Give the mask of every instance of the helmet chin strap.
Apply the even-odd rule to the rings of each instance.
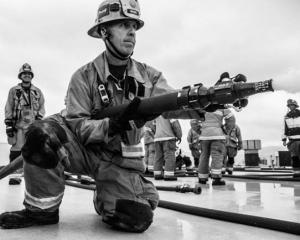
[[[124,54],[119,51],[110,40],[109,37],[106,37],[104,41],[107,49],[109,52],[111,54],[116,58],[123,61],[126,60],[127,60],[132,56],[133,52],[131,54],[127,55]]]
[[[114,56],[116,58],[122,61],[127,60],[132,56],[133,52],[131,54],[127,55],[124,54],[120,52],[110,39],[111,38],[111,34],[109,33],[105,27],[102,27],[99,32],[99,34],[103,39],[105,43],[106,47],[106,48],[110,54]]]

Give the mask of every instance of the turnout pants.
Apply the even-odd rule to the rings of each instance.
[[[155,142],[155,154],[154,171],[154,175],[158,175],[163,173],[163,165],[164,167],[164,175],[167,176],[174,176],[174,173],[176,165],[175,150],[176,152],[176,141],[177,140],[173,139],[171,140],[159,141]]]
[[[94,203],[97,213],[101,214],[104,220],[114,215],[116,211],[116,202],[119,200],[131,200],[130,202],[140,203],[153,211],[156,207],[159,200],[158,194],[154,185],[142,176],[144,168],[139,166],[143,166],[143,159],[135,159],[133,160],[125,159],[120,156],[113,156],[112,153],[101,151],[94,146],[90,147],[84,147],[67,127],[62,119],[56,116],[53,120],[58,122],[63,127],[67,134],[68,142],[63,145],[68,154],[70,164],[70,168],[65,168],[61,162],[53,169],[44,169],[28,163],[24,162],[25,195],[24,204],[27,209],[37,212],[41,211],[52,212],[58,209],[62,201],[64,193],[65,185],[64,170],[76,174],[83,174],[88,175],[94,178],[96,183],[96,190],[94,199]],[[125,210],[129,212],[136,210],[129,207]]]
[[[223,162],[226,150],[225,144],[225,140],[202,140],[201,143],[201,152],[199,165],[198,170],[198,174],[199,178],[207,179],[209,175],[209,161],[210,155],[212,160],[211,163],[211,172],[212,178],[221,178],[222,176],[222,172],[221,174],[223,163]]]

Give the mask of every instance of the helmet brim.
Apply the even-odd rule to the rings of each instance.
[[[111,20],[107,22],[103,22],[95,24],[93,27],[88,30],[87,34],[92,37],[97,38],[102,38],[100,34],[99,33],[99,27],[102,25],[108,25],[112,23],[118,22],[124,20],[132,20],[136,21],[138,25],[137,30],[141,29],[144,25],[144,21],[140,20],[141,19],[136,19],[128,17],[122,17],[124,18],[114,19],[116,20]]]
[[[24,72],[20,72],[18,75],[18,77],[21,81],[22,80],[21,76],[23,73],[27,73],[26,72],[31,74],[32,78],[34,78],[34,74],[32,72],[22,71]]]

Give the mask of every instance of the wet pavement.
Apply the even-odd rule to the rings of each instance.
[[[155,211],[154,221],[150,228],[142,234],[126,233],[113,230],[101,221],[101,217],[96,214],[92,202],[92,191],[74,188],[67,186],[60,210],[60,223],[56,225],[33,227],[25,229],[9,230],[0,230],[0,239],[10,240],[15,239],[49,239],[53,240],[60,239],[132,239],[137,238],[142,239],[203,239],[207,240],[214,239],[230,240],[269,239],[299,239],[299,236],[271,230],[191,215],[158,207]],[[180,203],[188,205],[219,210],[265,217],[296,222],[300,223],[300,182],[278,182],[274,183],[251,180],[236,179],[232,180],[226,179],[226,186],[212,186],[210,181],[207,185],[202,185],[202,193],[198,195],[191,193],[183,193],[164,191],[159,191],[162,200]],[[8,186],[8,178],[0,180],[0,212],[18,210],[22,208],[24,182],[18,186]],[[198,179],[191,177],[181,177],[176,182],[152,181],[158,186],[173,186],[183,184],[195,185]]]

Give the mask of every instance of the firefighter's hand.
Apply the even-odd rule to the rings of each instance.
[[[239,108],[243,108],[247,106],[248,104],[248,99],[244,98],[243,99],[239,99],[239,100],[233,103],[233,106]]]
[[[287,146],[287,144],[286,140],[283,140],[283,146]]]
[[[11,126],[7,126],[6,129],[6,133],[8,137],[14,137],[14,135],[16,131],[16,129],[15,128]]]
[[[237,74],[235,77],[231,78],[233,82],[247,82],[247,79],[245,75],[241,74]]]
[[[141,101],[140,98],[136,97],[129,103],[129,104],[122,114],[121,112],[121,114],[118,117],[112,118],[109,119],[109,126],[108,135],[111,136],[112,136],[118,133],[123,133],[128,130],[131,130],[132,128],[130,124],[129,119],[128,117],[136,112]]]

